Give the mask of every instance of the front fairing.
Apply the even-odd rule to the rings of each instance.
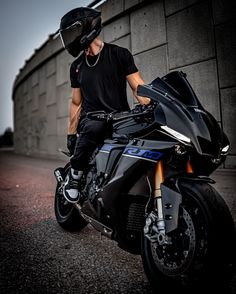
[[[150,85],[139,86],[138,93],[141,96],[146,96],[158,103],[155,112],[155,121],[161,126],[166,126],[171,129],[180,133],[190,139],[188,143],[182,142],[186,144],[193,145],[199,154],[208,155],[212,156],[214,158],[218,158],[223,147],[228,144],[228,139],[222,131],[219,125],[213,116],[203,108],[190,85],[186,79],[186,75],[181,72],[172,72],[161,79],[159,78],[155,79]]]

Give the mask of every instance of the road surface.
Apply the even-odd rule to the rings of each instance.
[[[66,162],[33,158],[17,155],[10,152],[0,152],[0,294],[23,293],[80,293],[153,293],[144,273],[140,257],[125,252],[118,248],[115,242],[103,237],[89,225],[80,233],[68,233],[62,230],[56,222],[53,209],[55,182],[53,170]],[[236,214],[235,193],[235,183],[233,179],[236,173],[228,171],[228,175],[219,173],[213,176],[219,180],[217,189],[222,192],[235,218]],[[231,293],[235,293],[235,283],[232,282]]]

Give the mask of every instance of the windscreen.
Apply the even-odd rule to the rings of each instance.
[[[185,105],[188,106],[193,106],[197,107],[202,108],[202,107],[192,88],[186,78],[186,74],[182,73],[184,72],[175,71],[170,73],[166,75],[160,79],[160,78],[155,79],[151,84],[152,84],[152,86],[165,93],[169,96],[179,101]]]

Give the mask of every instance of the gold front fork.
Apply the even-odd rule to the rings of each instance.
[[[194,172],[191,164],[190,160],[187,161],[186,169],[187,173],[193,173]]]
[[[160,161],[156,164],[154,184],[155,185],[154,196],[154,203],[158,218],[157,227],[158,225],[158,232],[160,235],[161,233],[164,238],[165,234],[165,226],[163,210],[162,198],[161,191],[161,185],[164,181],[164,172],[163,161]]]
[[[163,161],[158,161],[156,165],[155,174],[155,183],[154,198],[157,198],[161,196],[161,192],[160,187],[161,183],[165,182],[164,181],[164,174],[163,165]]]

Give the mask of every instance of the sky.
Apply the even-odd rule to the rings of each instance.
[[[49,35],[57,31],[62,16],[70,10],[76,7],[85,6],[94,1],[86,0],[0,0],[0,135],[4,133],[5,129],[10,126],[13,130],[13,113],[12,92],[12,88],[15,78],[18,73],[20,68],[22,68],[26,60],[33,54],[35,49],[40,47],[48,38]]]

